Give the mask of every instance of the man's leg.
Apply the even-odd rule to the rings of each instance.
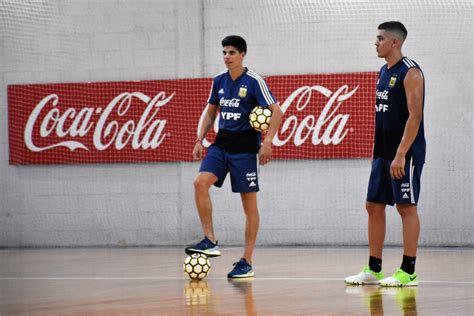
[[[253,153],[242,153],[238,154],[229,155],[229,166],[231,178],[232,192],[240,192],[242,204],[246,216],[245,239],[245,248],[242,258],[234,264],[234,268],[228,274],[228,278],[242,278],[253,277],[254,273],[252,269],[252,256],[256,241],[259,225],[259,215],[257,205],[257,193],[259,190],[258,182],[257,155]]]
[[[420,230],[420,224],[416,205],[408,204],[397,204],[397,209],[400,215],[402,220],[403,230],[403,235],[404,253],[401,268],[403,271],[411,275],[415,274],[415,269],[416,257],[418,241]]]
[[[402,219],[403,231],[403,235],[404,253],[401,266],[393,275],[380,281],[381,286],[418,286],[418,279],[415,270],[416,257],[418,242],[420,231],[420,224],[415,203],[417,202],[419,196],[420,180],[422,166],[413,166],[410,161],[406,165],[404,178],[400,181],[392,181],[393,191],[396,203],[396,207]]]
[[[417,247],[420,229],[420,225],[416,206],[411,204],[397,204],[397,209],[402,219],[403,231],[404,254],[401,266],[391,277],[388,277],[380,281],[380,285],[389,287],[396,286],[418,286],[418,280],[415,271],[415,267]]]
[[[385,209],[386,205],[381,203],[366,202],[366,209],[368,213],[368,229],[369,251],[369,255],[378,259],[382,259],[383,246],[384,242],[386,226],[385,228]]]
[[[213,228],[212,213],[212,204],[209,192],[210,187],[219,179],[212,173],[208,172],[199,172],[194,181],[195,195],[195,201],[198,211],[200,218],[203,231],[205,235],[213,242],[215,242],[215,237]]]
[[[397,204],[396,206],[402,220],[403,230],[404,255],[412,257],[416,257],[418,241],[419,236],[420,232],[420,224],[416,205],[406,204]]]
[[[259,227],[259,215],[257,205],[257,192],[241,192],[241,198],[243,207],[246,217],[245,240],[245,246],[244,253],[241,259],[234,264],[234,268],[228,274],[228,278],[242,278],[253,277],[254,273],[252,269],[252,256],[256,241],[256,239]]]
[[[404,177],[400,180],[392,180],[392,184],[393,194],[395,199],[396,207],[402,219],[404,252],[401,267],[392,276],[380,281],[381,286],[418,286],[418,279],[415,270],[417,248],[420,231],[420,222],[418,217],[416,204],[418,200],[420,191],[420,182],[422,166],[412,164],[412,160],[406,162]]]
[[[368,215],[368,231],[369,253],[369,264],[363,268],[361,272],[355,275],[347,277],[344,281],[348,284],[356,285],[365,284],[378,284],[378,281],[384,278],[384,274],[382,271],[382,255],[385,236],[385,209],[387,204],[392,204],[393,198],[391,190],[390,179],[386,171],[387,163],[381,158],[377,158],[372,161],[371,173],[369,179],[366,207]]]
[[[258,231],[259,227],[259,214],[257,206],[257,192],[246,192],[241,194],[241,198],[244,211],[246,216],[245,239],[245,247],[243,257],[250,265],[252,262],[252,256],[256,241]]]
[[[369,262],[368,266],[365,266],[360,273],[345,278],[345,283],[353,285],[374,284],[378,284],[379,280],[383,279],[384,275],[382,271],[381,272],[383,246],[385,235],[385,210],[386,204],[372,202],[366,201],[366,209],[368,213],[368,228],[369,250]]]

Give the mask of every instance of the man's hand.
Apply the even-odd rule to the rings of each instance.
[[[390,167],[390,174],[392,179],[395,179],[400,180],[405,174],[405,156],[401,155],[396,155]]]
[[[260,148],[259,155],[259,163],[262,165],[264,165],[268,163],[271,158],[272,149],[271,148],[271,141],[264,141],[262,147]]]
[[[198,140],[195,144],[194,148],[192,153],[194,161],[195,160],[201,160],[203,155],[203,146],[201,142],[199,141]]]

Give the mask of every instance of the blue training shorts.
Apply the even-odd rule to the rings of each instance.
[[[405,169],[405,176],[400,180],[395,180],[390,177],[390,166],[393,161],[380,158],[375,158],[372,163],[372,167],[368,186],[367,201],[371,202],[380,203],[391,205],[398,204],[411,204],[416,205],[419,197],[421,184],[420,181],[423,165],[414,165],[411,160],[406,162]]]
[[[217,176],[218,180],[213,184],[217,187],[221,187],[228,173],[230,172],[232,191],[237,193],[250,192],[259,192],[257,165],[257,153],[229,153],[217,146],[211,145],[208,149],[208,153],[202,162],[200,167],[199,172],[210,172]]]

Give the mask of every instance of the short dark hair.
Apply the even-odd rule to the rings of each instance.
[[[402,38],[404,40],[406,39],[408,32],[404,25],[401,22],[397,21],[389,21],[387,22],[381,23],[378,27],[379,30],[385,30],[391,32],[395,32],[399,34]]]
[[[247,51],[247,46],[246,42],[241,36],[235,35],[228,35],[230,36],[226,36],[222,41],[222,45],[223,47],[228,46],[232,46],[236,48],[240,53],[244,52],[245,54]]]

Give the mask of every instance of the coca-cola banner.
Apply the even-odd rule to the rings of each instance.
[[[16,85],[8,85],[8,103],[10,164],[114,163],[141,162],[192,161],[191,153],[209,93],[212,79],[161,80],[120,82]],[[266,78],[268,85],[279,102],[284,114],[279,130],[273,141],[273,159],[357,158],[370,156],[373,140],[374,108],[374,93],[377,74],[373,72],[359,73],[310,75],[271,76]],[[217,121],[204,143],[207,147],[213,140],[217,127]]]

